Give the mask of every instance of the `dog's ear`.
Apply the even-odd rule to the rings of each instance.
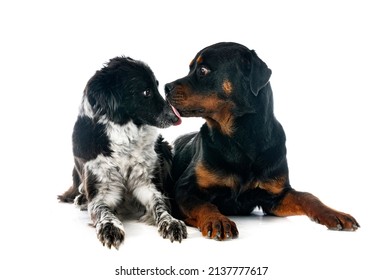
[[[265,62],[262,61],[257,55],[254,50],[251,50],[249,55],[248,57],[247,64],[248,76],[251,90],[254,95],[257,96],[259,91],[268,83],[272,72],[268,67]]]
[[[105,85],[104,81],[100,82],[100,78],[98,76],[99,73],[96,73],[92,79],[88,83],[83,93],[87,96],[90,105],[91,105],[94,115],[97,119],[103,115],[106,115],[109,119],[113,120],[115,118],[115,114],[118,109],[118,103],[116,99],[115,95],[109,87]]]

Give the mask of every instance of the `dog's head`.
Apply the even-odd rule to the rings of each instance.
[[[173,125],[179,124],[181,120],[176,114],[169,103],[165,101],[158,91],[158,82],[150,68],[145,63],[126,57],[117,57],[110,60],[101,70],[97,71],[94,75],[88,82],[84,92],[84,97],[87,98],[92,109],[94,118],[106,117],[109,120],[121,125],[125,124],[132,120],[136,125],[149,125],[164,128]]]
[[[167,98],[172,105],[180,112],[181,116],[190,117],[204,117],[210,122],[214,121],[220,123],[234,116],[238,116],[255,111],[257,95],[268,83],[271,75],[271,71],[267,66],[256,54],[253,50],[250,50],[244,46],[236,43],[228,43],[227,42],[214,44],[199,51],[189,66],[190,70],[188,75],[171,83],[165,84],[165,90]]]

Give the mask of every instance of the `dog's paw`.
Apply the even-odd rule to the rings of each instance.
[[[110,250],[112,246],[118,249],[121,244],[122,244],[124,240],[125,234],[122,223],[118,221],[109,221],[107,222],[101,222],[96,225],[96,230],[98,239],[100,240],[103,246],[107,246]]]
[[[176,241],[181,242],[182,240],[187,238],[187,229],[185,223],[182,221],[173,218],[171,219],[166,219],[162,221],[158,224],[158,231],[163,238],[169,238],[171,242]]]
[[[226,217],[222,215],[211,215],[204,218],[202,222],[200,223],[199,228],[203,236],[220,241],[234,238],[238,237],[239,233],[235,223]]]
[[[87,199],[85,195],[81,193],[82,194],[77,195],[74,200],[74,205],[79,208],[79,209],[83,211],[87,210],[88,203]]]
[[[327,211],[319,213],[312,217],[310,218],[314,221],[320,224],[327,226],[328,229],[333,230],[338,230],[353,231],[357,230],[360,226],[356,220],[355,218],[350,215],[345,213],[333,210],[331,211]]]

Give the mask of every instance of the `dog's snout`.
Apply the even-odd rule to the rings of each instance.
[[[174,84],[172,83],[169,83],[165,84],[165,94],[167,98],[168,96],[172,91],[174,88]]]

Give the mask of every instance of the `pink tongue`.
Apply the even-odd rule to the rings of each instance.
[[[174,122],[175,127],[176,125],[180,125],[182,122],[182,120],[180,114],[176,108],[171,105],[170,105],[174,113],[178,118],[178,120],[175,124]]]

